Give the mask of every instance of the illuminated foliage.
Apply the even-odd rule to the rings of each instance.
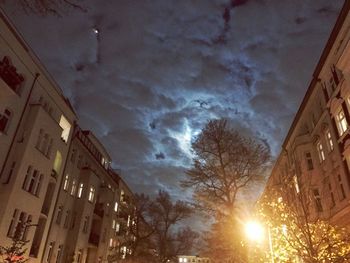
[[[287,198],[282,198],[281,195],[286,196],[286,191],[269,191],[269,193],[264,195],[259,204],[259,211],[263,221],[270,230],[273,255],[276,262],[301,263],[299,262],[312,263],[341,262],[347,262],[350,258],[350,242],[349,233],[343,228],[331,224],[327,219],[321,219],[311,213],[310,206],[312,204],[309,200],[307,193],[303,192],[293,194],[293,199]]]

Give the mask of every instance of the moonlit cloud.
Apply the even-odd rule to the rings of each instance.
[[[123,0],[118,1],[102,0],[85,0],[87,13],[70,12],[64,18],[29,16],[13,11],[10,6],[6,6],[7,12],[25,38],[60,85],[78,113],[82,127],[93,130],[113,156],[114,165],[134,190],[155,193],[160,188],[170,191],[173,196],[183,198],[179,183],[191,161],[190,142],[210,118],[227,117],[239,131],[260,137],[269,144],[274,155],[278,154],[280,146],[310,80],[312,73],[343,1],[281,0],[257,0],[239,1],[217,0],[155,0],[151,1]]]

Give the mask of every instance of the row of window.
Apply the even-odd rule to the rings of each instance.
[[[77,215],[76,212],[68,210],[65,213],[63,224],[63,228],[69,229],[68,228],[72,229],[75,227]],[[56,218],[56,224],[61,225],[62,219],[64,212],[64,208],[62,205],[58,207]],[[89,216],[85,216],[84,218],[82,231],[84,232],[82,233],[87,233],[89,229],[90,218]]]
[[[322,200],[319,190],[316,188],[317,189],[313,189],[313,194],[315,202],[315,205],[316,211],[320,212],[324,212]],[[339,193],[339,200],[341,201],[345,199],[346,198],[346,194],[343,182],[340,174],[338,174],[337,179],[338,184],[340,192]],[[334,193],[331,183],[328,182],[327,185],[328,190],[329,198],[330,203],[329,204],[330,208],[332,208],[336,205]]]
[[[79,198],[81,198],[83,194],[84,188],[84,184],[80,182],[78,187],[78,183],[76,179],[73,179],[71,183],[70,194],[70,195],[75,196],[75,195]],[[95,187],[91,185],[89,188],[88,199],[89,202],[93,203],[95,199],[96,191]],[[69,174],[66,174],[63,185],[63,190],[68,192],[70,183],[70,179]]]

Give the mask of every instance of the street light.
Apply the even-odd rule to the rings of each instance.
[[[250,221],[245,224],[245,232],[247,237],[251,240],[256,242],[260,242],[264,239],[264,235],[265,229],[263,225],[256,221]],[[274,255],[273,251],[272,240],[270,231],[270,227],[268,225],[267,229],[268,235],[268,240],[271,258],[271,262],[274,263]]]
[[[245,224],[245,232],[248,238],[253,241],[260,242],[263,240],[264,236],[264,229],[262,225],[255,221],[251,221]]]

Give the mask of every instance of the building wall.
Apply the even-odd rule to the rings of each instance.
[[[69,102],[64,96],[58,86],[4,15],[0,12],[0,215],[0,245],[10,245],[12,237],[18,234],[19,225],[25,225],[20,233],[28,242],[26,256],[30,262],[106,262],[108,254],[123,258],[130,252],[131,226],[134,221],[133,208],[133,195],[128,187],[110,167],[111,159],[107,151],[95,136],[89,131],[84,131],[77,125],[77,118]],[[118,231],[117,224],[121,226]]]
[[[349,171],[350,157],[350,104],[350,51],[349,41],[350,37],[350,17],[349,13],[350,5],[346,0],[343,8],[315,71],[309,87],[285,140],[280,154],[269,179],[265,192],[267,192],[270,187],[285,183],[286,177],[295,184],[295,191],[306,191],[310,194],[312,218],[330,218],[332,223],[350,227],[350,175]]]

